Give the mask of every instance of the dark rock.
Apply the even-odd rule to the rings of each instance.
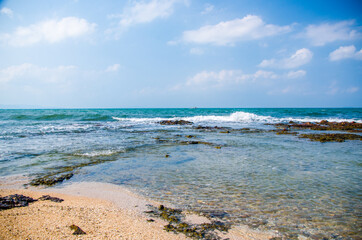
[[[209,145],[213,145],[213,143],[200,141],[182,141],[178,142],[181,144],[192,145],[198,144]]]
[[[206,126],[199,126],[201,125],[194,127],[195,129],[200,130],[220,130],[227,129],[227,128],[215,126],[214,127]]]
[[[195,136],[193,135],[186,135],[186,138],[195,138]]]
[[[73,225],[70,226],[70,229],[73,230],[74,230],[73,235],[83,235],[87,233],[85,232],[79,227],[73,224]]]
[[[281,130],[271,130],[274,132],[278,135],[296,135],[299,133],[297,132],[293,132],[288,129],[283,129]]]
[[[20,207],[24,207],[29,205],[29,203],[37,201],[36,199],[22,195],[14,194],[16,195],[10,195],[5,197],[1,197],[0,200],[0,210],[11,209],[11,208]]]
[[[156,220],[152,219],[147,219],[147,222],[154,222]]]
[[[44,195],[37,200],[39,200],[46,201],[44,200],[49,200],[53,202],[57,202],[59,203],[65,200],[56,197],[52,197],[48,195]]]
[[[192,125],[193,123],[189,121],[181,120],[163,120],[165,121],[160,121],[159,124],[164,125]]]
[[[321,120],[323,121],[312,123],[313,122],[301,123],[296,123],[292,122],[291,124],[289,121],[289,124],[283,123],[271,124],[278,128],[286,128],[301,129],[305,129],[323,131],[327,131],[325,130],[332,131],[353,131],[360,132],[362,128],[362,123],[350,122],[330,122],[326,120]]]

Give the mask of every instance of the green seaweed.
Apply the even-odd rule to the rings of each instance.
[[[150,206],[154,210],[144,212],[154,216],[159,217],[168,222],[168,224],[164,226],[164,231],[172,232],[176,234],[180,233],[184,234],[188,237],[196,239],[221,239],[216,233],[215,231],[226,231],[226,232],[230,229],[230,225],[228,225],[220,221],[212,221],[211,223],[195,224],[190,224],[182,220],[186,217],[182,212],[182,210],[165,207],[164,205],[161,205],[157,208]]]

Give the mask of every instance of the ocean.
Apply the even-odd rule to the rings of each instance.
[[[0,110],[0,177],[23,176],[31,179],[52,174],[72,172],[72,176],[53,187],[58,187],[76,182],[105,182],[124,186],[146,197],[185,209],[202,212],[216,212],[232,224],[243,224],[262,230],[277,230],[290,238],[301,236],[318,238],[345,239],[357,239],[361,236],[362,194],[362,142],[358,140],[347,140],[343,142],[320,142],[298,137],[304,133],[326,132],[307,129],[297,129],[295,134],[276,134],[274,124],[294,122],[299,123],[327,121],[340,122],[344,121],[362,123],[362,109],[305,108],[250,108],[178,109],[74,109]],[[191,123],[183,125],[163,125],[159,123],[166,120],[183,120]],[[334,134],[341,131],[327,131]]]

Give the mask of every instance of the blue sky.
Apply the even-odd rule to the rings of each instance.
[[[29,106],[71,108],[180,107],[362,107],[362,2],[349,0],[340,1],[276,0],[228,0],[218,1],[186,0],[142,0],[108,1],[72,0],[57,1],[53,0],[0,0],[0,107]]]

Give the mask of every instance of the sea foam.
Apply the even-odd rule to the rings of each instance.
[[[143,124],[150,124],[165,120],[184,120],[189,121],[200,124],[209,123],[215,124],[220,123],[220,124],[225,123],[273,123],[294,121],[295,122],[319,122],[322,120],[326,120],[332,122],[350,122],[354,121],[357,122],[362,123],[362,120],[352,119],[330,118],[322,118],[300,117],[287,117],[281,118],[269,116],[257,115],[257,114],[240,111],[225,115],[204,115],[188,117],[158,118],[127,118],[111,117],[115,120],[125,122],[129,122]]]

